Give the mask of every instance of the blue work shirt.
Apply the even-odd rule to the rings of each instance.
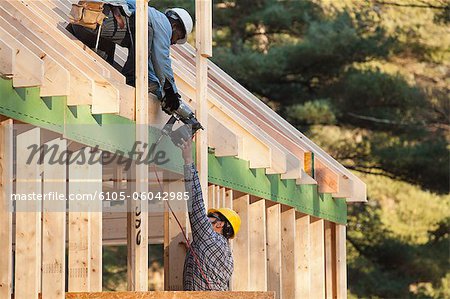
[[[124,11],[127,16],[131,16],[132,13],[131,12],[128,6],[127,0],[92,0],[90,1],[97,2],[101,2],[115,6],[120,6],[122,7]]]
[[[151,44],[151,56],[148,63],[148,73],[149,81],[158,85],[158,88],[156,94],[160,99],[164,96],[163,89],[166,80],[168,80],[172,87],[175,93],[177,93],[173,72],[171,64],[170,51],[172,32],[171,24],[165,14],[149,6],[148,9],[148,21],[153,30],[153,40]],[[136,10],[136,0],[126,0],[130,13],[134,14]]]

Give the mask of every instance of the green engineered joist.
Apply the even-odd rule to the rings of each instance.
[[[209,154],[208,167],[208,182],[227,187],[259,197],[274,201],[294,207],[301,212],[342,224],[346,223],[347,213],[346,200],[332,198],[331,194],[322,194],[317,191],[317,185],[296,185],[295,179],[281,180],[279,174],[269,175],[265,174],[265,169],[249,169],[248,161],[241,160],[233,157],[216,157],[212,154]]]
[[[14,89],[12,85],[12,80],[0,79],[0,114],[6,115],[6,116],[62,134],[64,129],[64,107],[66,107],[66,97],[52,97],[41,99],[39,96],[39,88],[35,87],[31,88],[22,88]]]
[[[96,115],[91,115],[89,106],[82,106],[70,107],[66,106],[66,97],[51,97],[43,99],[39,97],[39,88],[23,88],[13,89],[11,80],[0,79],[0,114],[46,129],[63,134],[67,138],[91,146],[98,145],[100,149],[113,152],[117,150],[126,154],[132,150],[134,142],[135,130],[134,122],[120,116],[108,114]],[[266,175],[264,169],[250,169],[247,161],[231,157],[218,158],[209,153],[208,179],[211,183],[227,187],[259,197],[271,200],[294,207],[301,212],[342,224],[346,223],[346,199],[333,199],[331,195],[318,193],[316,185],[296,185],[294,180],[281,180],[280,175]],[[170,155],[171,159],[163,168],[180,173],[182,172],[182,159],[178,149],[166,138],[158,147],[158,149],[177,154]],[[157,129],[149,128],[149,144],[153,143],[160,136]]]

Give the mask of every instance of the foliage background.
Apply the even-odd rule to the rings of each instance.
[[[257,96],[367,183],[369,202],[365,204],[349,205],[348,243],[348,281],[350,298],[450,298],[449,230],[450,226],[449,168],[450,42],[450,1],[443,0],[225,0],[213,0],[214,48],[212,60]],[[161,9],[178,6],[185,7],[194,15],[194,1],[174,0],[150,3]]]

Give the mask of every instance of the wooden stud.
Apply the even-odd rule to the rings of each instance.
[[[102,201],[97,197],[90,205],[90,227],[91,231],[90,258],[90,291],[95,292],[102,292],[102,216]],[[89,185],[92,193],[98,193],[102,192],[102,163],[95,163],[89,166]],[[101,161],[102,152],[98,151],[92,154],[94,161]]]
[[[12,288],[12,214],[11,197],[13,189],[13,122],[11,119],[0,122],[0,228],[0,240],[2,240],[2,253],[0,256],[0,298],[11,298]]]
[[[13,38],[5,35],[0,32],[0,41],[11,46],[14,52],[15,58],[15,74],[13,74],[13,86],[17,88],[24,87],[29,87],[38,86],[42,85],[43,81],[44,73],[44,65],[42,61],[24,46],[20,44],[15,42]]]
[[[199,54],[204,57],[212,57],[212,0],[196,0],[196,30],[200,32],[196,36],[196,47]]]
[[[141,143],[137,150],[143,152],[145,157],[148,150],[141,146],[148,143],[148,126],[149,122],[148,111],[149,107],[148,100],[148,16],[148,5],[147,1],[140,0],[136,2],[136,13],[135,24],[136,31],[135,35],[136,45],[136,98],[135,96],[136,104],[136,141]],[[128,253],[129,257],[128,270],[128,290],[133,291],[148,291],[148,206],[147,201],[137,200],[139,201],[131,200],[131,212],[128,225],[131,236],[128,240]],[[146,164],[135,165],[133,170],[136,181],[136,186],[135,191],[139,194],[148,193],[148,174],[149,170]]]
[[[347,274],[346,251],[346,225],[337,224],[335,225],[336,245],[336,254],[335,252],[336,260],[336,285],[337,291],[336,289],[337,298],[342,299],[347,299]]]
[[[296,214],[295,209],[289,207],[283,206],[281,213],[281,248],[280,252],[282,253],[282,265],[281,269],[282,273],[282,296],[279,298],[295,298],[296,266],[295,246],[296,232]]]
[[[68,216],[69,220],[68,229],[68,288],[69,292],[75,292],[90,291],[91,273],[91,221],[90,217],[89,206],[85,200],[69,201],[69,211]],[[71,163],[69,164],[68,191],[69,196],[74,195],[88,195],[93,193],[87,180],[90,177],[89,172],[89,165],[82,159],[88,152],[89,148],[84,148],[71,154]]]
[[[226,190],[225,199],[225,207],[232,209],[233,209],[233,189],[228,189]]]
[[[267,290],[276,292],[276,298],[283,298],[281,282],[285,279],[282,275],[282,253],[285,254],[282,250],[282,235],[283,233],[281,223],[281,205],[276,203],[274,205],[267,201],[266,213],[267,229]]]
[[[42,238],[42,298],[48,298],[63,299],[65,291],[65,272],[66,264],[65,260],[66,240],[66,200],[44,200],[43,205]],[[58,163],[50,163],[50,154],[44,155],[43,174],[43,195],[52,194],[66,198],[66,164],[62,165]],[[66,151],[67,145],[67,141],[63,139],[55,139],[44,144],[50,149],[54,148],[54,153],[59,156]]]
[[[311,236],[310,227],[310,220],[311,216],[304,214],[296,212],[296,223],[295,246],[295,267],[296,271],[295,276],[295,298],[315,298],[310,296],[311,290],[311,249],[310,234]]]
[[[221,187],[220,190],[220,197],[221,203],[219,207],[226,207],[226,189],[225,187]]]
[[[216,206],[215,207],[216,186],[212,184],[208,186],[208,203],[207,208],[215,208]]]
[[[221,191],[222,187],[221,187],[217,185],[216,184],[215,193],[216,193],[215,196],[215,207],[217,208],[221,208],[222,206],[222,193]]]
[[[41,271],[41,201],[16,201],[16,228],[15,251],[15,298],[37,299],[40,291]],[[35,128],[28,131],[18,134],[17,139],[16,194],[22,194],[26,195],[37,194],[41,194],[41,185],[39,160],[39,155],[34,155],[28,164],[31,150],[26,149],[30,146],[35,145],[40,146],[40,128]]]
[[[325,259],[324,236],[324,220],[316,217],[311,217],[310,226],[310,238],[311,244],[310,257],[311,261],[310,266],[311,268],[310,294],[312,298],[325,298]]]
[[[250,233],[249,241],[250,245],[250,283],[249,290],[254,291],[267,291],[267,262],[266,239],[266,223],[265,200],[255,198],[251,198],[251,203],[249,209]]]
[[[8,79],[12,79],[15,72],[14,70],[15,68],[15,54],[13,50],[6,42],[2,41],[0,41],[0,77]]]
[[[168,231],[167,233],[168,237],[164,245],[165,249],[168,250],[168,256],[169,260],[168,266],[165,270],[164,275],[168,277],[167,285],[165,286],[165,290],[172,291],[183,291],[183,279],[184,261],[187,253],[185,244],[186,242],[185,238],[173,214],[169,211],[167,219],[168,223]],[[172,201],[171,206],[175,213],[186,234],[187,232],[189,219],[184,207],[178,206]],[[180,190],[184,190],[184,182],[180,180],[169,180],[165,178],[164,191],[169,192],[179,192]]]
[[[336,238],[335,231],[336,233],[335,224],[329,221],[325,221],[325,229],[324,233],[325,241],[325,271],[326,293],[326,298],[331,298],[329,299],[337,298],[336,289]]]
[[[241,225],[240,230],[236,237],[233,240],[233,248],[234,268],[232,280],[233,291],[245,291],[249,290],[250,284],[250,275],[252,275],[250,271],[250,223],[249,204],[250,196],[247,194],[243,194],[236,192],[234,192],[233,208],[237,212],[241,219]]]
[[[195,66],[196,74],[195,95],[197,107],[196,116],[198,120],[203,126],[205,130],[197,132],[196,137],[196,163],[198,171],[200,184],[204,195],[207,195],[208,175],[208,114],[207,99],[208,95],[207,90],[208,81],[207,68],[208,64],[207,57],[212,57],[212,7],[211,0],[195,0],[196,18],[196,49],[198,53]],[[205,204],[208,204],[208,198],[204,198]]]

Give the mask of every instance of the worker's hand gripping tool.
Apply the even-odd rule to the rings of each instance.
[[[178,146],[182,144],[183,140],[187,140],[196,134],[199,129],[204,129],[200,123],[196,118],[194,112],[182,101],[180,96],[176,92],[175,96],[178,103],[172,98],[169,98],[166,96],[162,99],[161,104],[163,111],[172,116],[164,126],[162,130],[162,134],[157,143],[159,143],[163,136],[169,136],[174,144]],[[176,130],[173,132],[173,126],[176,121],[180,121],[185,124]]]

